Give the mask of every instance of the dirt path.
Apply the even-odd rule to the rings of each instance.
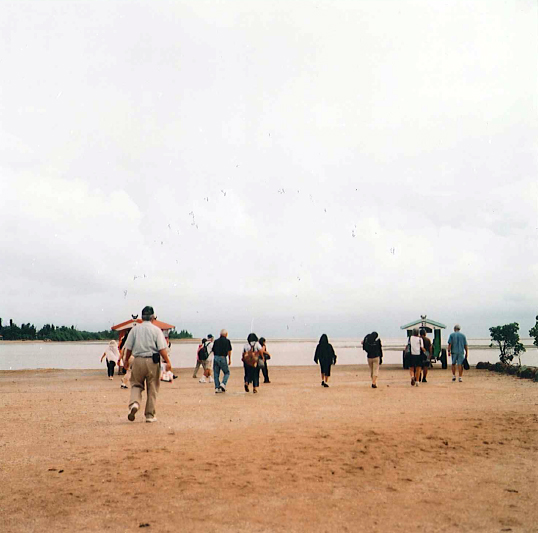
[[[538,384],[472,369],[461,384],[450,382],[449,371],[433,370],[428,383],[411,389],[406,372],[396,367],[382,368],[379,389],[371,390],[365,366],[335,367],[330,389],[321,388],[316,367],[271,368],[271,385],[262,385],[258,396],[244,394],[239,370],[234,369],[227,394],[215,395],[210,385],[199,384],[185,369],[173,385],[161,384],[157,424],[145,424],[141,412],[133,424],[126,421],[128,391],[119,390],[119,380],[107,381],[104,371],[36,371],[0,372],[0,404],[3,412],[0,428],[0,528],[1,532],[86,531],[140,531],[141,525],[150,524],[144,531],[303,532],[411,531],[446,532],[538,531]]]

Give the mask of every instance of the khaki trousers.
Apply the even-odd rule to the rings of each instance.
[[[380,358],[378,357],[374,357],[376,358],[368,358],[368,363],[370,370],[371,378],[377,377],[379,372]]]
[[[153,363],[152,358],[134,357],[130,365],[131,371],[131,376],[130,380],[131,386],[131,391],[129,409],[136,402],[141,406],[142,392],[147,388],[147,397],[145,409],[145,414],[146,418],[153,418],[155,415],[155,408],[160,382],[160,364]]]

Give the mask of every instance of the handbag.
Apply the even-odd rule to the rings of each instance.
[[[465,357],[463,361],[463,367],[465,370],[469,370],[470,368],[470,367],[467,357]]]

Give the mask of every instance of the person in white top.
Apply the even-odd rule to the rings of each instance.
[[[111,381],[114,375],[114,370],[116,363],[120,358],[120,354],[118,348],[117,342],[115,340],[111,340],[101,358],[100,363],[106,356],[107,370],[108,376]]]
[[[263,349],[259,342],[256,334],[252,333],[247,338],[247,342],[243,348],[243,356],[242,358],[244,366],[245,374],[244,384],[245,392],[249,392],[249,384],[252,383],[253,389],[253,393],[257,393],[257,389],[259,386],[259,382],[260,364],[264,364],[265,362],[263,354]],[[250,352],[254,352],[255,360],[255,366],[248,364],[246,355]]]
[[[419,332],[418,328],[413,328],[412,334],[409,338],[408,345],[410,346],[409,365],[411,380],[411,386],[418,386],[420,378],[424,348],[423,339],[419,336]]]

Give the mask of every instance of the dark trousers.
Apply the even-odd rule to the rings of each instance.
[[[246,375],[246,383],[252,383],[253,387],[257,388],[258,386],[259,388],[259,376],[260,368],[259,366],[253,367],[251,367],[247,365],[245,365]]]
[[[108,377],[113,377],[114,375],[115,361],[111,361],[107,360],[107,365]]]
[[[269,382],[269,376],[268,372],[267,361],[264,361],[266,362],[262,365],[261,366],[261,370],[264,378],[264,382]]]

